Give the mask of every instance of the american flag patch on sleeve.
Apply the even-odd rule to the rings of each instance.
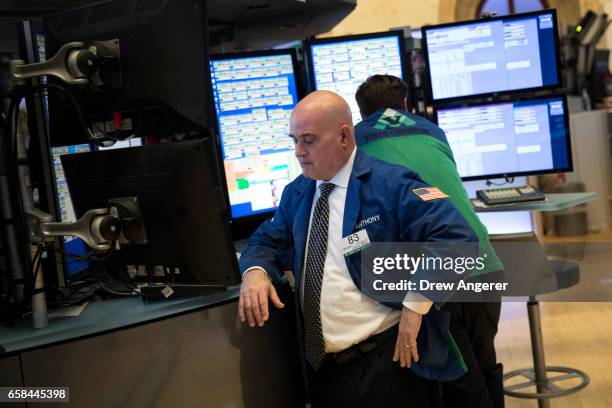
[[[419,188],[411,190],[423,201],[427,201],[444,198],[450,197],[444,193],[436,187],[428,187],[426,188]]]

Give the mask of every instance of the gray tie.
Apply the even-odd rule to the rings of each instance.
[[[319,186],[321,193],[315,207],[309,237],[306,263],[304,271],[304,299],[303,304],[305,339],[305,350],[307,359],[315,370],[319,368],[325,356],[324,342],[320,316],[320,299],[324,265],[327,249],[329,222],[329,207],[328,198],[335,185],[331,183],[324,183]]]

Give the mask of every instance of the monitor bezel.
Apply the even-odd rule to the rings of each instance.
[[[554,94],[543,96],[534,96],[514,98],[510,100],[502,101],[498,100],[485,102],[467,101],[463,103],[450,106],[438,107],[434,107],[433,114],[433,120],[438,126],[438,112],[442,110],[484,106],[497,105],[520,102],[531,102],[539,100],[563,99],[564,123],[567,132],[566,143],[566,147],[568,154],[568,163],[567,167],[553,168],[549,169],[487,174],[478,176],[469,176],[461,177],[462,181],[485,180],[500,178],[509,178],[523,176],[529,176],[543,174],[550,174],[568,172],[573,172],[573,158],[571,146],[571,132],[569,120],[569,109],[566,94]]]
[[[397,36],[399,40],[400,54],[400,60],[402,76],[402,80],[406,82],[407,80],[408,71],[406,65],[406,49],[404,33],[402,30],[389,30],[389,31],[339,36],[322,38],[310,39],[304,41],[303,43],[305,59],[307,64],[308,78],[308,85],[311,92],[317,90],[315,81],[314,64],[312,57],[312,46],[326,44],[350,41],[355,41],[367,39],[372,39]]]
[[[484,19],[474,19],[464,21],[425,26],[421,27],[422,35],[422,40],[423,56],[426,68],[425,73],[426,80],[428,83],[426,93],[428,101],[434,106],[458,100],[469,99],[494,97],[522,93],[529,91],[552,90],[563,88],[563,79],[561,71],[559,36],[558,29],[559,31],[556,9],[548,9],[510,15],[497,16]],[[427,30],[448,28],[479,23],[486,23],[494,21],[511,20],[519,20],[546,14],[552,14],[555,32],[554,39],[556,70],[558,80],[556,85],[550,85],[492,92],[464,95],[452,97],[434,99],[433,94],[432,82],[428,49]]]
[[[224,162],[220,128],[215,104],[213,99],[212,103],[214,107],[214,128],[217,159],[221,169],[223,188],[223,193],[227,204],[227,208],[234,238],[238,239],[248,235],[262,222],[272,217],[276,210],[275,208],[268,211],[264,211],[239,217],[234,217],[231,210],[232,205],[230,201]],[[292,62],[294,73],[297,97],[298,103],[304,95],[302,87],[299,78],[300,73],[298,63],[296,50],[293,48],[285,48],[283,49],[261,50],[211,54],[209,57],[211,65],[213,61],[228,59],[238,59],[254,57],[261,57],[279,55],[290,55]],[[211,96],[214,98],[215,91],[211,89]]]
[[[186,267],[196,284],[211,285],[235,285],[241,282],[234,244],[231,240],[226,208],[221,202],[219,181],[211,170],[214,163],[208,161],[213,157],[210,150],[214,148],[210,137],[177,142],[150,144],[129,148],[100,151],[93,151],[62,156],[62,163],[77,218],[93,208],[107,208],[111,199],[121,197],[136,198],[146,235],[144,242],[124,245],[106,261],[113,265],[160,265],[166,267]],[[200,269],[196,267],[207,264],[217,268]],[[210,249],[208,243],[215,241],[216,248]],[[207,252],[213,251],[216,256],[211,258]],[[156,194],[163,194],[164,199],[159,200]],[[204,231],[196,227],[206,226]],[[196,175],[190,179],[187,175]],[[187,246],[187,241],[194,245]]]

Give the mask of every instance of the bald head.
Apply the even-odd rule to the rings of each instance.
[[[295,154],[302,168],[304,176],[318,180],[330,180],[349,159],[355,147],[355,139],[350,108],[344,99],[335,93],[328,91],[315,91],[300,101],[292,111],[290,123],[290,135],[294,140],[296,149]]]
[[[328,125],[339,126],[343,124],[352,125],[352,116],[350,108],[347,102],[339,95],[333,92],[321,90],[323,91],[315,91],[311,93],[304,98],[297,104],[292,113],[292,117],[295,115],[307,115],[313,119],[325,121]]]

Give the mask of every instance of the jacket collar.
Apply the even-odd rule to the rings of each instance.
[[[296,252],[296,259],[300,260],[295,264],[296,279],[300,279],[304,259],[306,240],[308,230],[310,215],[317,181],[299,176],[295,183],[297,203],[299,203],[295,213],[295,220],[293,226],[294,239]],[[357,222],[360,211],[360,188],[362,180],[371,172],[372,165],[372,158],[365,153],[361,149],[357,149],[351,173],[348,184],[346,197],[342,232],[344,238],[354,231],[353,230]]]
[[[353,168],[350,175],[348,186],[350,189],[351,183],[355,178],[360,179],[371,171],[371,157],[366,154],[363,150],[357,148],[353,164]],[[296,181],[296,190],[301,194],[306,193],[311,191],[314,192],[316,181],[300,175]]]

